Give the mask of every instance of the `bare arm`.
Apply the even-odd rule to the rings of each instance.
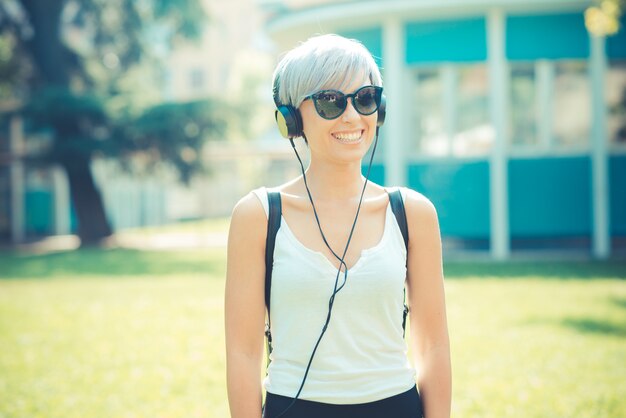
[[[425,418],[449,418],[451,411],[451,368],[449,338],[447,328],[440,233],[436,210],[430,201],[418,193],[410,190],[406,200],[407,217],[409,229],[408,274],[407,282],[410,311],[410,341],[415,364],[418,369],[418,386],[424,406]]]
[[[267,220],[262,205],[253,194],[247,194],[234,208],[229,231],[225,296],[225,315],[227,386],[229,403],[232,418],[260,418],[262,402],[261,371],[263,356],[264,322],[265,314],[264,289],[265,262],[264,257]]]

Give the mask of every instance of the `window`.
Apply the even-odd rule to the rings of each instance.
[[[456,130],[453,140],[453,155],[484,155],[488,153],[495,138],[495,132],[489,121],[488,79],[486,65],[475,65],[458,68],[458,90],[456,116],[457,114]]]
[[[586,61],[576,60],[563,61],[547,60],[539,60],[532,62],[510,62],[510,108],[509,123],[510,143],[515,148],[533,148],[549,151],[556,149],[562,149],[586,147],[589,142],[592,115],[591,107],[590,84]]]
[[[537,145],[538,141],[538,136],[537,127],[538,123],[537,88],[535,67],[533,63],[511,63],[510,82],[510,121],[509,125],[510,131],[510,138],[512,145]]]
[[[205,85],[205,74],[203,68],[195,68],[190,71],[189,76],[189,84],[191,89],[203,89]]]
[[[415,140],[419,154],[436,155],[445,155],[449,152],[448,139],[446,135],[444,119],[443,86],[441,72],[436,69],[430,69],[428,70],[422,70],[417,74],[416,81],[416,89],[413,103],[415,107],[415,129],[412,129],[416,136]]]
[[[555,63],[555,68],[553,92],[553,134],[555,146],[569,147],[574,146],[586,146],[589,142],[592,112],[591,108],[590,85],[586,61],[565,61]]]
[[[611,61],[608,65],[605,84],[605,99],[607,104],[608,120],[608,137],[611,144],[626,146],[626,61]]]
[[[459,155],[457,156],[484,155],[489,151],[494,139],[494,132],[489,121],[488,92],[488,79],[486,65],[481,64],[458,66],[448,65],[436,68],[419,69],[415,77],[415,89],[412,106],[414,124],[412,129],[415,148],[420,155],[440,156]]]

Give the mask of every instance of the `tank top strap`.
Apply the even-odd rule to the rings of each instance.
[[[260,201],[264,209],[267,218],[269,214],[268,191],[266,187],[261,187],[253,190],[252,191],[255,195]]]

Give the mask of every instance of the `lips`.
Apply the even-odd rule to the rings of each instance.
[[[359,130],[357,131],[336,132],[331,134],[334,138],[343,143],[354,143],[359,142],[362,138],[364,130]]]

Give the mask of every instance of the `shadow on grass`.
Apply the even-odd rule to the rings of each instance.
[[[615,305],[624,309],[626,309],[626,298],[614,297],[611,300],[611,302]]]
[[[0,278],[35,278],[62,277],[76,275],[117,276],[140,275],[162,276],[181,274],[203,274],[220,277],[224,277],[225,273],[226,253],[224,248],[202,249],[195,249],[180,251],[152,251],[120,248],[114,249],[104,249],[86,248],[82,249],[37,255],[14,252],[0,252]],[[451,279],[501,277],[505,279],[534,278],[563,280],[574,279],[626,279],[626,261],[587,261],[559,262],[541,261],[483,262],[446,262],[444,268],[446,278]],[[626,306],[626,301],[618,301],[622,306]]]
[[[543,279],[555,279],[559,280],[578,279],[626,279],[626,259],[616,261],[523,261],[501,262],[446,262],[443,269],[447,278],[478,278],[485,277],[508,278],[522,278],[539,277]]]
[[[561,324],[566,327],[571,328],[583,333],[598,334],[614,336],[622,338],[626,338],[626,325],[624,324],[619,325],[610,322],[584,318],[567,318],[562,321]]]
[[[181,274],[198,274],[222,277],[225,275],[225,251],[220,249],[179,251],[143,251],[131,249],[94,249],[90,248],[37,255],[29,255],[12,252],[0,253],[0,278],[46,278],[76,276],[102,276],[113,277],[117,276],[140,275],[161,276]]]

